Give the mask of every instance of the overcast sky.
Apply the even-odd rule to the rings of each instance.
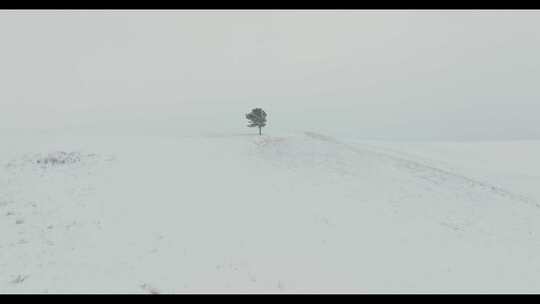
[[[263,107],[268,113],[268,132],[276,135],[305,129],[369,139],[430,139],[443,140],[540,139],[540,11],[87,11],[0,11],[0,128],[61,128],[83,126],[119,127],[161,125],[183,133],[195,133],[211,131],[237,133],[255,131],[247,129],[244,114],[254,107]]]

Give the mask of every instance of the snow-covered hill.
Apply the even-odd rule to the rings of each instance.
[[[0,293],[163,293],[210,292],[538,292],[540,287],[540,165],[536,159],[540,146],[538,142],[441,144],[357,142],[307,132],[288,136],[218,135],[184,137],[118,136],[102,137],[34,136],[6,138],[0,157]]]

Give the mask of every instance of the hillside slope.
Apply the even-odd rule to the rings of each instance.
[[[282,292],[538,292],[540,265],[540,202],[534,190],[502,182],[493,172],[479,172],[477,168],[455,163],[429,151],[420,155],[407,148],[413,145],[393,146],[342,141],[320,134],[308,132],[289,136],[220,135],[193,137],[96,137],[18,138],[7,142],[8,149],[0,154],[0,293],[81,293]]]

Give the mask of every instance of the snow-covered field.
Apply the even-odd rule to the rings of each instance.
[[[219,134],[203,136],[62,136],[44,135],[4,136],[0,153],[0,293],[81,293],[306,292],[402,293],[415,292],[540,292],[540,142],[414,143],[363,142],[306,132],[286,135]]]

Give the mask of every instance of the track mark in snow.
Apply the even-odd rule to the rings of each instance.
[[[17,275],[14,279],[9,282],[12,284],[20,284],[24,282],[29,276],[30,275]]]
[[[257,282],[257,278],[255,274],[251,272],[248,272],[248,277],[251,282],[255,283]]]
[[[441,222],[440,225],[448,228],[455,231],[464,231],[464,229],[458,225],[446,222]]]
[[[308,137],[340,145],[361,154],[369,153],[377,157],[392,161],[397,164],[398,168],[403,168],[414,173],[417,177],[431,182],[437,185],[441,185],[450,179],[454,179],[472,188],[476,187],[483,190],[498,196],[525,203],[534,205],[535,207],[540,208],[540,204],[535,200],[529,197],[519,194],[517,194],[503,188],[456,173],[443,169],[435,167],[412,160],[388,154],[389,153],[374,150],[371,148],[364,148],[360,149],[356,147],[339,141],[329,136],[324,135],[312,132],[304,132]]]
[[[146,283],[145,283],[141,285],[140,284],[140,288],[150,293],[151,294],[159,294],[161,293],[160,290]]]

